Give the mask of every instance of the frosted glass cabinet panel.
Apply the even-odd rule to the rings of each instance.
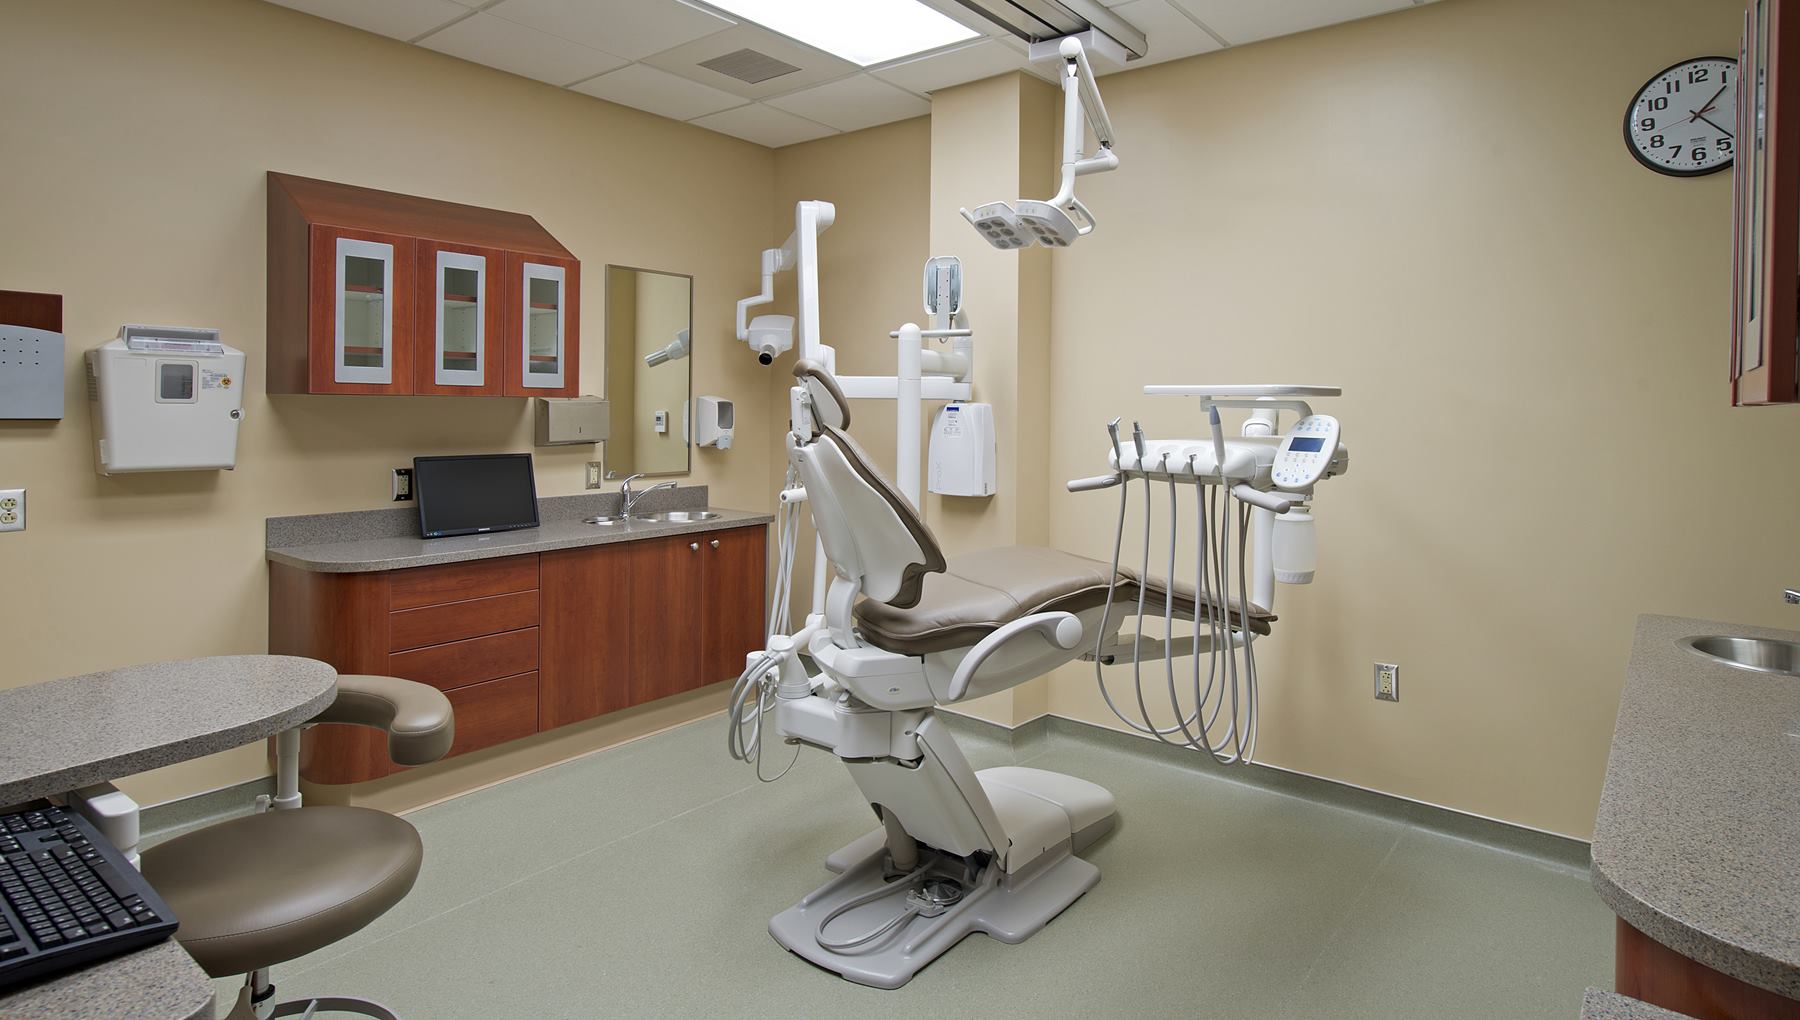
[[[422,394],[463,395],[499,395],[502,391],[501,359],[508,325],[504,316],[504,253],[500,250],[422,240],[419,244],[420,290],[420,317],[414,340],[418,345],[415,391]]]
[[[573,261],[532,253],[508,253],[508,263],[515,296],[512,302],[513,322],[520,340],[512,358],[507,380],[508,394],[547,396],[572,395],[578,390],[578,265]]]
[[[395,245],[342,237],[336,241],[336,323],[334,349],[334,382],[390,385],[394,380],[394,273]]]

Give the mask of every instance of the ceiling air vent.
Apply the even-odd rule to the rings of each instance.
[[[744,48],[700,63],[701,66],[752,85],[799,71],[800,68],[768,55],[749,48]]]

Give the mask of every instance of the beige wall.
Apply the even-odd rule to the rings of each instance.
[[[532,449],[528,403],[518,399],[264,397],[264,172],[270,169],[533,214],[583,261],[582,390],[602,391],[605,264],[648,265],[695,274],[695,385],[739,400],[739,442],[728,457],[700,459],[693,474],[724,507],[767,508],[770,431],[766,377],[751,359],[726,354],[734,299],[755,287],[755,252],[766,245],[775,161],[769,150],[251,0],[159,0],[155,3],[12,0],[0,23],[0,132],[9,153],[0,194],[0,286],[66,295],[68,417],[56,425],[0,423],[0,484],[29,488],[29,532],[0,537],[0,573],[11,595],[0,625],[7,686],[140,661],[266,649],[266,576],[262,553],[264,517],[386,506],[389,469],[418,454]],[[97,478],[77,359],[129,321],[214,326],[250,356],[246,411],[236,472]],[[151,802],[263,774],[261,748],[248,748],[127,784]],[[536,450],[541,494],[580,492],[588,447]]]
[[[1450,0],[1401,13],[1106,78],[1106,99],[1120,138],[1121,170],[1083,181],[1080,193],[1101,219],[1097,234],[1055,257],[1051,373],[1052,481],[1099,471],[1109,417],[1141,418],[1151,435],[1197,434],[1191,405],[1140,395],[1144,383],[1293,381],[1342,384],[1347,395],[1318,405],[1343,420],[1352,473],[1321,487],[1317,504],[1321,570],[1313,587],[1279,587],[1275,638],[1259,647],[1264,678],[1263,761],[1580,837],[1590,832],[1636,614],[1666,612],[1778,626],[1800,622],[1778,599],[1800,561],[1792,511],[1800,492],[1791,465],[1795,410],[1729,408],[1725,376],[1730,262],[1729,175],[1687,181],[1656,175],[1635,163],[1620,140],[1620,119],[1633,92],[1654,72],[1686,56],[1735,52],[1743,5],[1735,0]],[[1053,544],[1097,556],[1110,553],[1115,496],[1063,494],[1050,487]],[[1051,711],[1106,722],[1090,671],[1067,669],[1053,684]],[[1372,662],[1402,665],[1400,703],[1371,699]]]

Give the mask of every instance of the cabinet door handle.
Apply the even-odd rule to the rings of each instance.
[[[700,545],[696,542],[697,543],[690,543],[690,551],[698,551]]]
[[[716,539],[710,541],[710,546],[715,549],[719,548],[720,544],[720,541]]]

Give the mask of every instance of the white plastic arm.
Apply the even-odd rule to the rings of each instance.
[[[766,249],[761,254],[761,291],[757,294],[739,301],[736,305],[736,335],[738,340],[747,341],[749,336],[747,314],[750,308],[772,302],[774,298],[773,279],[776,273],[790,267],[793,263],[792,240],[791,236],[788,244],[781,248]]]
[[[1284,514],[1293,506],[1292,501],[1270,493],[1265,493],[1255,489],[1248,485],[1242,483],[1233,486],[1232,493],[1237,499],[1276,514]]]
[[[960,662],[952,678],[946,697],[952,702],[961,700],[985,661],[1010,641],[1029,632],[1035,632],[1054,647],[1065,651],[1074,649],[1082,640],[1082,626],[1075,616],[1066,612],[1050,612],[1031,615],[1004,625],[978,643]]]
[[[1123,482],[1123,475],[1116,472],[1112,474],[1076,479],[1066,482],[1066,487],[1069,492],[1079,492],[1094,491],[1115,486]]]

